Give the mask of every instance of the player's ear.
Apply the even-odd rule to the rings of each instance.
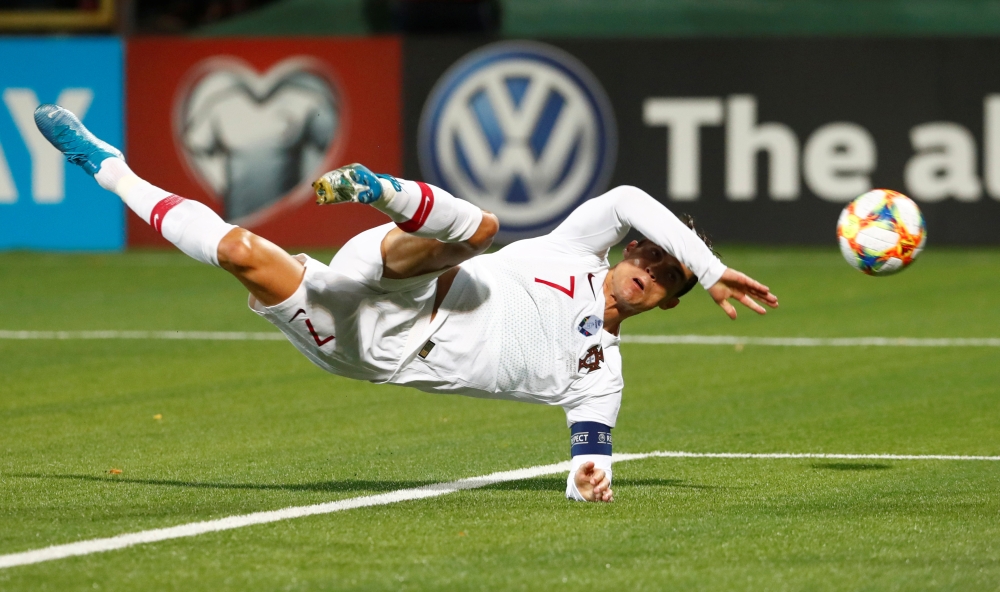
[[[668,310],[674,308],[680,304],[680,299],[675,297],[663,301],[657,306],[663,310]]]
[[[638,241],[634,240],[629,243],[626,246],[623,250],[623,256],[627,259],[629,253],[638,245]]]

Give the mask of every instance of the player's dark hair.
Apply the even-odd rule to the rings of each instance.
[[[696,225],[694,217],[691,214],[683,213],[679,215],[680,221],[693,231],[700,238],[716,257],[720,257],[719,253],[715,250],[710,236]]]
[[[699,237],[717,258],[719,255],[714,248],[710,236],[696,226],[695,221],[693,216],[689,214],[684,213],[679,215],[679,219]],[[679,298],[688,293],[698,282],[698,278],[692,275],[692,277],[674,297]]]

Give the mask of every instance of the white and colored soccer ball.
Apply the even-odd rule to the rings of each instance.
[[[849,264],[868,275],[888,275],[900,271],[912,263],[923,249],[926,239],[926,230],[922,215],[916,204],[909,198],[901,193],[884,189],[874,189],[856,198],[844,208],[838,221],[837,234],[841,252]]]

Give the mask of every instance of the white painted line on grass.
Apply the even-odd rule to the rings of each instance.
[[[893,337],[819,338],[787,338],[710,335],[624,335],[621,340],[626,343],[645,344],[742,345],[794,347],[858,347],[869,346],[892,347],[1000,347],[1000,338],[917,338]],[[0,330],[0,340],[199,340],[222,341],[284,341],[285,337],[279,332],[172,331],[22,331]]]
[[[788,338],[696,335],[622,335],[622,342],[642,344],[742,345],[776,346],[791,347],[858,347],[869,346],[892,347],[1000,347],[1000,338],[917,338],[893,337],[820,338]]]
[[[568,471],[571,464],[567,462],[532,467],[373,495],[350,498],[314,505],[292,507],[144,531],[105,538],[82,541],[0,556],[0,569],[126,548],[136,545],[186,537],[309,516],[435,497],[463,490],[480,488],[498,483],[528,479]],[[621,453],[613,455],[616,462],[658,457],[679,458],[795,459],[902,460],[1000,461],[1000,456],[920,455],[791,453],[705,453],[674,451],[658,451],[647,453]]]
[[[376,506],[440,496],[462,490],[479,488],[497,483],[527,479],[562,472],[569,471],[569,461],[555,464],[538,466],[420,487],[400,490],[369,496],[349,498],[326,503],[267,511],[132,533],[106,538],[89,540],[0,556],[0,569],[125,548],[136,545],[185,537],[308,516],[324,514],[364,507]]]

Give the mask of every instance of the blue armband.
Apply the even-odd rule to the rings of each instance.
[[[588,455],[612,455],[612,437],[611,432],[612,428],[604,424],[596,422],[576,422],[571,427],[571,456]]]

